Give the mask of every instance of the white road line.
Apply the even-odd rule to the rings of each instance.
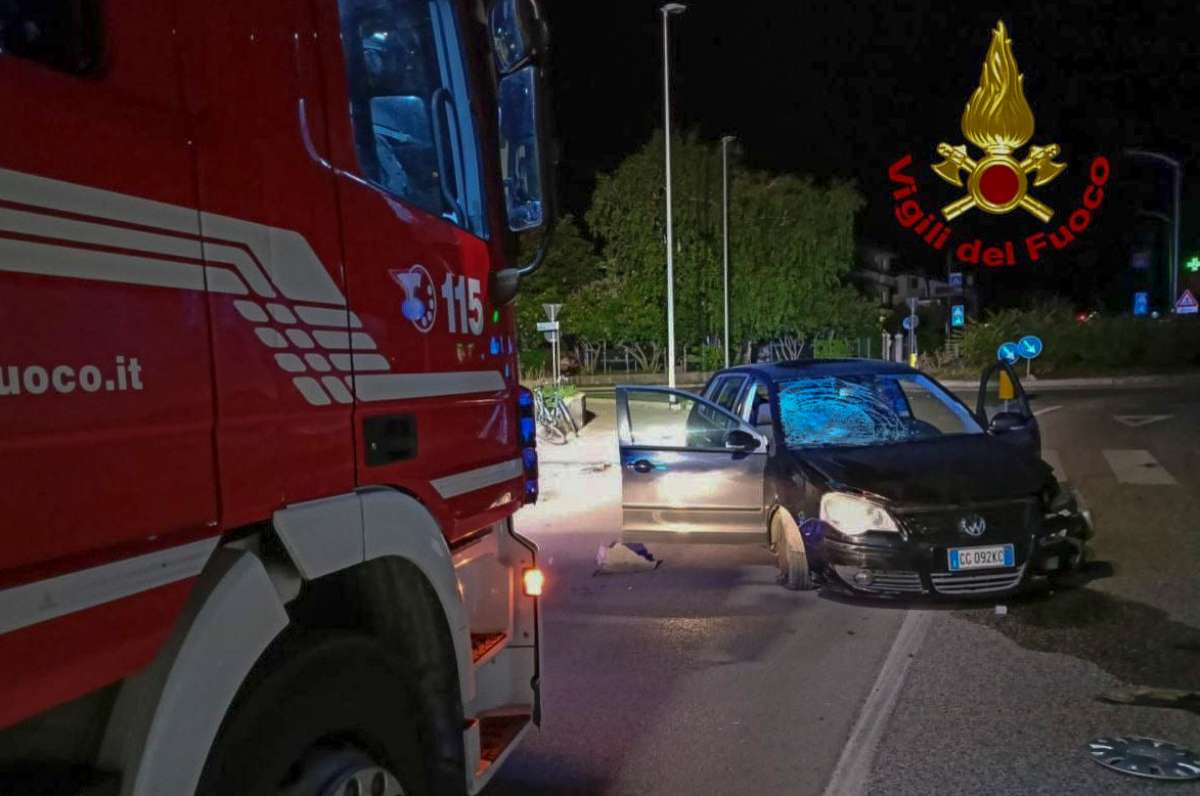
[[[1137,428],[1171,418],[1173,415],[1113,415],[1114,420],[1131,428]]]
[[[1060,482],[1068,480],[1066,471],[1064,467],[1058,450],[1052,449],[1044,449],[1042,453],[1041,457],[1045,463],[1052,467],[1055,473],[1055,476]]]
[[[908,611],[847,741],[829,782],[823,792],[824,796],[860,796],[866,792],[876,751],[900,692],[905,682],[910,665],[919,648],[927,630],[931,614],[924,612]]]
[[[1176,479],[1146,450],[1113,450],[1105,449],[1103,454],[1119,483],[1142,485],[1177,485]]]
[[[1033,412],[1034,416],[1041,416],[1053,412],[1062,408],[1062,405],[1053,405],[1038,409]]]

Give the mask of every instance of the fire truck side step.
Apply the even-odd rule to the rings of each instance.
[[[508,640],[505,632],[492,632],[490,633],[471,633],[472,656],[474,664],[478,665],[491,653],[498,650]]]
[[[479,718],[480,732],[480,769],[484,770],[494,764],[511,745],[523,729],[530,725],[531,713],[508,714],[484,716]]]

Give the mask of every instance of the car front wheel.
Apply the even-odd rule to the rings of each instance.
[[[789,590],[809,590],[815,587],[804,545],[798,527],[788,511],[782,508],[777,510],[772,520],[772,530],[771,537],[774,541],[778,570],[778,582]]]

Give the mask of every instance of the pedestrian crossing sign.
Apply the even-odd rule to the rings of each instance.
[[[1175,304],[1175,312],[1178,314],[1197,314],[1200,309],[1200,305],[1190,289],[1185,289]]]

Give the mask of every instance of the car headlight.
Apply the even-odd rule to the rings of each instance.
[[[832,492],[822,496],[819,518],[846,535],[860,535],[870,531],[883,531],[898,532],[898,528],[894,520],[884,507],[869,500],[850,494]]]

